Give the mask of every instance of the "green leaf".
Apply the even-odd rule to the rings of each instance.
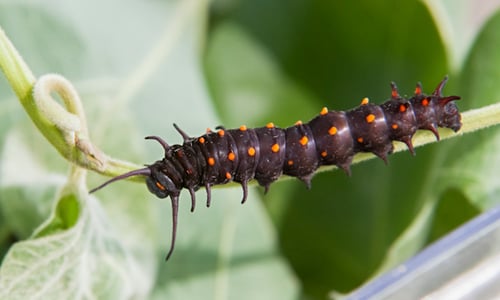
[[[422,0],[428,7],[432,15],[439,30],[448,55],[448,62],[454,72],[460,71],[463,67],[468,55],[483,27],[495,13],[497,13],[500,6],[500,2],[497,1],[479,0]]]
[[[60,198],[55,209],[54,216],[50,223],[43,228],[37,232],[36,237],[41,237],[52,234],[60,230],[66,230],[72,227],[77,222],[79,215],[80,210],[79,205],[77,199],[72,196],[74,195],[67,195]]]
[[[237,127],[242,123],[254,125],[260,125],[265,124],[271,120],[277,124],[286,124],[290,119],[285,112],[291,113],[300,109],[304,116],[313,116],[317,111],[317,107],[308,102],[313,96],[308,94],[281,70],[271,52],[270,53],[237,24],[232,22],[227,22],[217,27],[211,37],[211,44],[207,51],[206,68],[206,73],[214,98],[215,104],[218,105],[219,111],[228,126]],[[240,68],[234,68],[234,64],[239,64]],[[274,111],[282,112],[276,115]]]
[[[179,237],[175,252],[167,263],[159,263],[160,271],[154,291],[154,299],[172,298],[177,299],[257,299],[296,299],[298,295],[297,284],[294,280],[286,263],[277,255],[274,231],[253,188],[246,203],[242,206],[238,200],[242,198],[240,189],[218,189],[211,192],[215,201],[209,209],[200,206],[193,214],[188,212],[188,198],[183,204],[180,211]],[[168,232],[162,234],[163,241],[168,241]],[[164,244],[161,254],[166,255],[167,244]],[[161,228],[168,228],[166,224]],[[204,197],[203,193],[198,197]]]
[[[457,189],[450,189],[444,194],[435,211],[434,223],[429,237],[429,241],[432,242],[442,237],[449,232],[463,224],[479,214],[482,211],[476,207]]]
[[[497,205],[499,201],[498,196],[500,189],[497,175],[500,164],[498,157],[500,141],[500,132],[498,128],[490,128],[469,136],[465,136],[459,145],[454,148],[453,155],[458,158],[447,171],[446,180],[452,185],[458,187],[472,205],[481,210],[485,210]],[[463,90],[464,106],[469,107],[477,107],[500,102],[500,91],[496,78],[500,78],[500,71],[497,67],[500,63],[500,55],[495,47],[500,41],[497,33],[500,28],[500,11],[498,11],[484,27],[482,32],[478,36],[465,66],[461,81],[461,90]]]
[[[25,136],[18,130],[14,128],[5,138],[5,144],[0,158],[2,162],[0,169],[0,203],[4,216],[5,224],[9,229],[17,238],[22,239],[27,238],[32,235],[33,230],[39,226],[45,219],[49,217],[52,207],[52,203],[57,190],[65,181],[64,176],[47,170],[47,164],[53,157],[47,156],[43,156],[41,151],[34,153],[34,148],[27,144],[26,140],[30,138]],[[38,138],[31,141],[37,143],[44,143]],[[48,164],[56,168],[57,164]],[[41,157],[45,159],[40,161]]]
[[[143,297],[148,293],[152,278],[146,275],[151,272],[125,248],[119,238],[109,225],[107,219],[98,204],[93,197],[89,197],[84,190],[74,194],[68,194],[61,197],[54,213],[54,220],[40,229],[38,237],[14,244],[5,258],[0,271],[0,298],[23,299],[27,297],[55,299],[74,299],[92,297],[101,299]],[[59,211],[62,205],[81,206],[81,213],[76,224],[68,230],[63,230],[68,224],[59,224]]]

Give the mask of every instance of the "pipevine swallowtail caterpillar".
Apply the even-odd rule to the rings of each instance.
[[[90,191],[92,193],[113,182],[133,176],[145,176],[148,190],[160,198],[170,197],[172,209],[172,232],[170,249],[166,257],[167,261],[172,253],[175,245],[179,196],[182,189],[187,189],[191,196],[191,212],[195,207],[195,191],[202,187],[206,187],[207,197],[207,206],[210,206],[212,186],[233,181],[240,183],[243,189],[242,204],[246,200],[248,192],[247,183],[254,178],[267,191],[270,185],[283,174],[299,178],[309,189],[313,175],[318,167],[326,165],[336,165],[350,175],[350,167],[354,154],[361,152],[371,152],[386,162],[387,155],[393,152],[393,141],[399,141],[406,144],[410,152],[414,154],[412,138],[416,131],[420,129],[431,131],[439,141],[438,127],[449,128],[456,132],[461,128],[461,116],[454,101],[461,98],[457,96],[442,96],[442,90],[447,80],[446,76],[439,84],[431,95],[423,94],[421,83],[417,84],[414,95],[409,98],[401,97],[395,84],[391,83],[391,98],[381,105],[370,104],[367,98],[363,99],[360,106],[347,111],[329,111],[326,107],[321,110],[320,114],[307,123],[298,122],[289,128],[279,128],[270,123],[263,127],[252,129],[243,125],[236,129],[226,129],[220,125],[216,131],[210,131],[199,137],[191,137],[174,124],[175,128],[183,138],[183,145],[169,145],[161,138],[157,136],[145,137],[161,143],[165,153],[163,158],[144,168],[132,171],[113,178]]]

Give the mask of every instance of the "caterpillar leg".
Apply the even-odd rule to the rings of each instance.
[[[209,207],[210,207],[211,203],[211,186],[208,182],[205,186],[207,195],[207,199],[206,206]]]
[[[189,211],[194,212],[195,208],[196,202],[195,192],[193,188],[189,188],[189,192],[191,197],[191,210]]]
[[[243,181],[242,183],[241,181],[241,184],[243,192],[243,197],[241,203],[242,204],[244,204],[246,201],[248,194],[248,186],[247,181]]]

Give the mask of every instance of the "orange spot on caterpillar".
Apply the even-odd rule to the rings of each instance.
[[[231,152],[229,152],[227,157],[229,157],[227,158],[231,161],[234,161],[235,159],[235,153]]]
[[[364,139],[362,137],[358,137],[357,139],[358,143],[363,143]]]
[[[391,128],[395,130],[396,129],[399,127],[395,122],[394,124],[392,124]]]
[[[246,131],[247,129],[246,125],[241,125],[239,128],[240,131]]]
[[[367,105],[369,102],[369,98],[366,97],[362,99],[361,104],[362,105]]]
[[[288,160],[287,163],[289,166],[293,165],[294,164],[293,160]]]
[[[375,121],[375,117],[376,118],[374,114],[368,114],[365,119],[366,119],[367,123],[371,123]]]
[[[391,97],[394,98],[399,98],[399,95],[397,89],[394,88],[391,93]]]
[[[321,111],[320,110],[320,115],[325,115],[329,112],[328,111],[327,107],[323,107]]]
[[[272,152],[276,153],[278,152],[280,148],[278,144],[273,144],[271,148]]]
[[[223,137],[225,135],[225,131],[221,129],[221,130],[218,131],[218,135],[221,137]]]
[[[320,152],[322,153],[320,154],[322,157],[326,157],[327,156],[327,152],[326,151],[322,151],[324,152]]]
[[[199,143],[204,144],[205,142],[205,138],[204,137],[200,137],[198,140]]]
[[[250,147],[247,152],[248,152],[248,155],[252,157],[255,156],[256,152],[255,148],[254,147]]]
[[[303,124],[304,123],[300,120],[299,119],[296,123],[295,121],[295,125],[299,126]]]
[[[429,99],[428,98],[424,98],[423,100],[422,98],[421,104],[424,106],[428,106],[429,104]]]
[[[266,124],[266,128],[270,129],[275,127],[274,123],[270,122]]]
[[[232,178],[232,175],[228,172],[226,172],[225,176],[227,180],[228,178],[228,180]]]
[[[328,131],[329,135],[335,135],[337,132],[338,131],[336,127],[334,126],[332,126]]]
[[[210,157],[207,159],[208,165],[213,166],[215,165],[215,159],[212,157]]]
[[[422,94],[422,89],[420,85],[417,85],[415,90],[415,94],[418,95]]]
[[[300,144],[304,146],[307,145],[308,141],[308,140],[307,136],[303,136],[299,141]]]
[[[162,185],[162,184],[157,181],[156,183],[155,181],[155,184],[159,189],[163,191],[167,189]]]
[[[407,109],[406,105],[402,104],[400,104],[399,109],[400,112],[405,112]]]

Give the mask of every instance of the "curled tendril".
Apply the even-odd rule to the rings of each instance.
[[[78,165],[98,172],[104,174],[118,174],[130,169],[135,169],[136,166],[128,163],[110,158],[103,153],[90,142],[84,109],[78,93],[70,81],[60,75],[54,74],[47,74],[40,77],[34,84],[32,97],[40,118],[46,119],[49,125],[57,128],[58,134],[56,135],[44,133],[51,143],[57,148],[59,152],[69,160]],[[62,101],[63,105],[52,96],[56,93]],[[42,128],[41,127],[42,132],[48,129]],[[61,137],[63,141],[61,144]]]
[[[0,68],[27,113],[39,130],[61,155],[76,165],[109,176],[116,176],[141,167],[134,164],[108,157],[92,144],[88,134],[86,119],[82,103],[78,94],[72,84],[62,76],[54,74],[49,74],[42,76],[37,80],[30,69],[0,26]],[[62,101],[58,101],[51,96],[56,93]]]
[[[48,74],[40,77],[36,82],[33,89],[33,98],[39,112],[60,130],[63,134],[67,143],[73,146],[76,144],[76,134],[79,133],[88,137],[88,130],[86,124],[84,111],[78,94],[72,84],[66,79],[60,75],[56,74]],[[52,97],[52,93],[58,93],[67,108],[62,107],[60,103]]]

